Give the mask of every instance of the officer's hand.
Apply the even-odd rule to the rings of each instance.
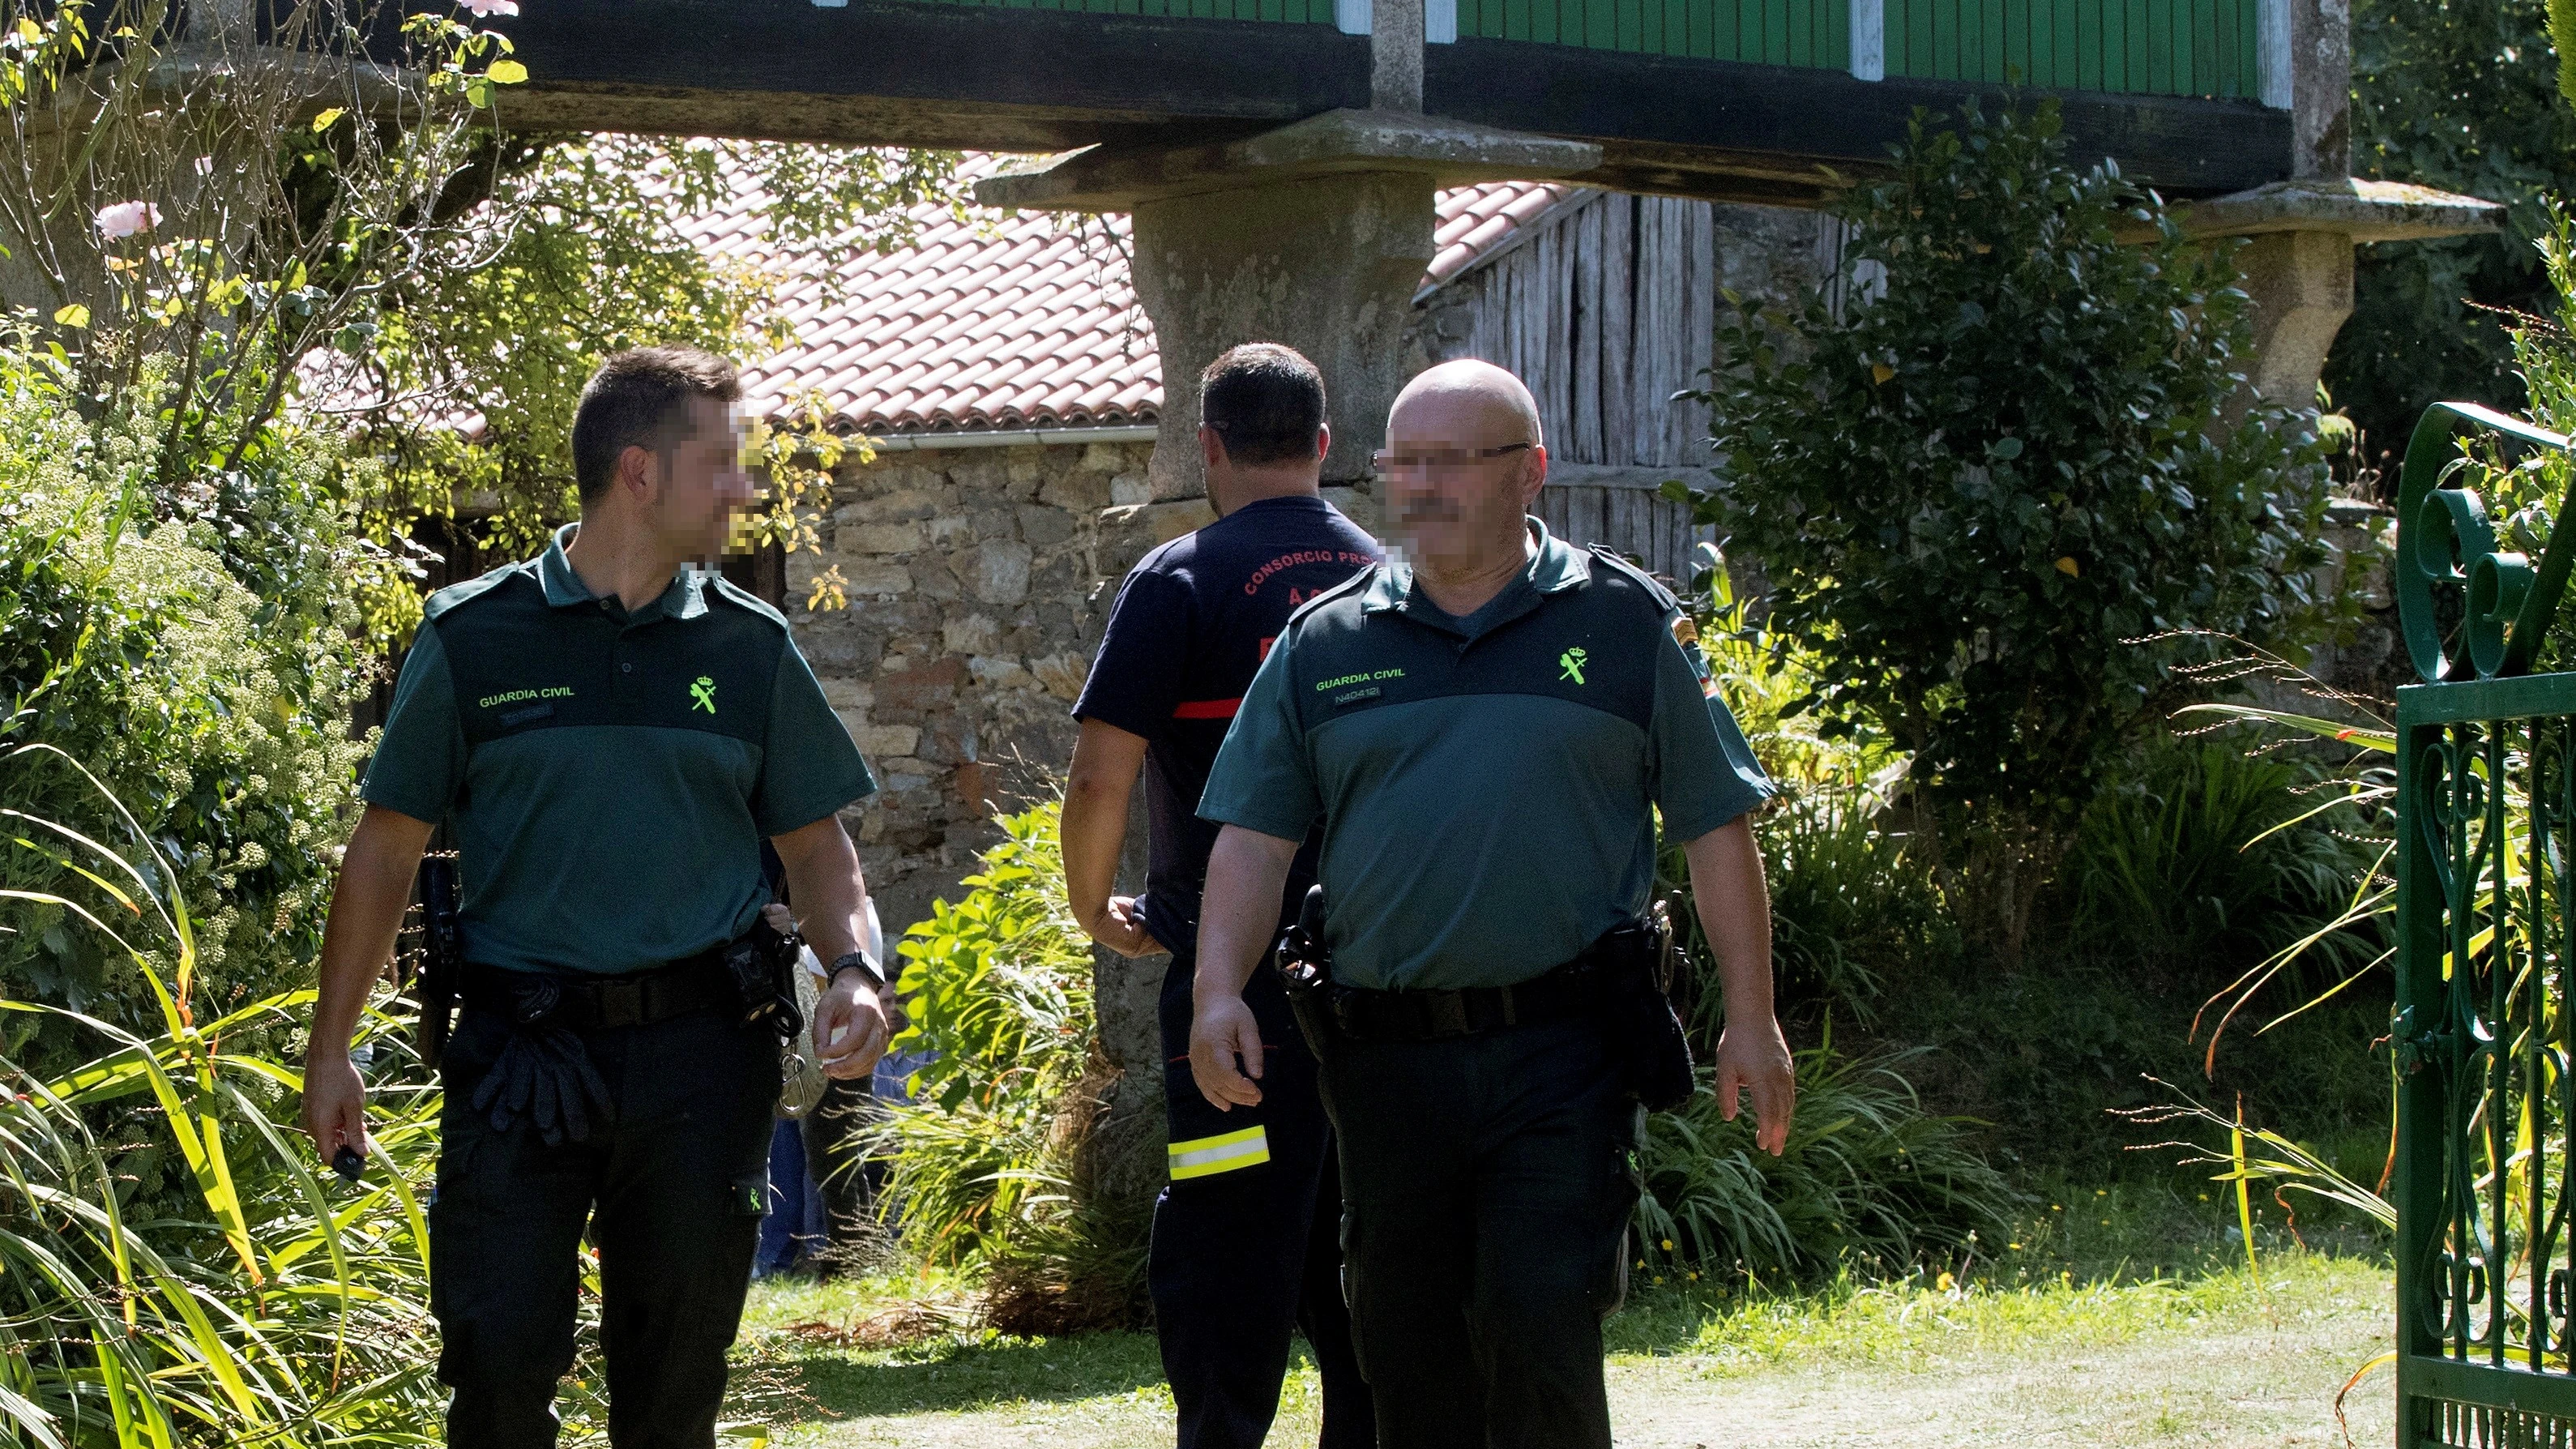
[[[818,1001],[812,1026],[812,1040],[822,1070],[827,1077],[845,1080],[869,1076],[883,1054],[891,1033],[888,1011],[862,972],[844,971]]]
[[[1731,1122],[1739,1113],[1739,1089],[1750,1091],[1756,1115],[1756,1146],[1777,1156],[1783,1155],[1794,1113],[1795,1089],[1793,1059],[1775,1018],[1766,1017],[1758,1022],[1728,1022],[1721,1035],[1715,1067],[1715,1084],[1722,1116]]]
[[[773,902],[763,906],[762,915],[765,922],[772,929],[782,935],[793,934],[795,927],[794,917],[786,906]]]
[[[1263,1096],[1256,1080],[1264,1071],[1264,1049],[1257,1020],[1239,994],[1199,998],[1195,1004],[1190,1037],[1190,1064],[1194,1081],[1208,1101],[1222,1111],[1237,1105],[1258,1106]]]
[[[365,1086],[347,1052],[314,1051],[308,1057],[303,1090],[303,1125],[322,1159],[328,1163],[342,1146],[354,1148],[363,1158],[372,1154],[365,1123]]]
[[[1131,958],[1168,950],[1146,930],[1141,912],[1134,897],[1113,897],[1107,901],[1105,909],[1085,924],[1085,930],[1094,940],[1123,956]]]

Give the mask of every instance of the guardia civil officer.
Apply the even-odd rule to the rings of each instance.
[[[1507,372],[1457,361],[1418,376],[1395,403],[1379,468],[1404,554],[1312,602],[1290,622],[1252,683],[1213,770],[1199,811],[1224,827],[1212,851],[1199,935],[1190,1067],[1209,1102],[1239,1110],[1266,1102],[1271,1069],[1243,989],[1271,940],[1279,891],[1307,834],[1320,823],[1332,989],[1316,1056],[1343,1169],[1347,1289],[1356,1345],[1387,1449],[1610,1446],[1598,1326],[1623,1293],[1639,1106],[1609,996],[1654,878],[1655,813],[1686,846],[1696,907],[1723,973],[1727,1021],[1714,1073],[1726,1114],[1749,1088],[1764,1149],[1783,1147],[1792,1111],[1791,1060],[1772,1013],[1766,892],[1746,813],[1770,788],[1697,657],[1676,635],[1673,597],[1624,561],[1567,547],[1526,514],[1545,478],[1545,446],[1530,393]]]
[[[370,988],[389,956],[417,862],[437,822],[450,827],[462,876],[463,1009],[445,1053],[431,1289],[453,1449],[519,1449],[556,1442],[553,1395],[573,1356],[579,1244],[587,1228],[599,1250],[611,1441],[621,1449],[709,1449],[765,1199],[765,1149],[781,1082],[780,1041],[725,958],[767,903],[758,842],[774,843],[809,941],[835,972],[811,1027],[831,1075],[868,1073],[887,1036],[877,965],[860,950],[866,888],[838,811],[873,791],[874,783],[776,612],[693,565],[720,553],[730,515],[748,504],[733,365],[696,349],[652,348],[612,356],[584,388],[571,440],[583,511],[542,556],[436,593],[405,662],[328,918],[306,1081],[305,1123],[322,1155],[367,1147],[363,1088],[346,1049]]]
[[[1308,1053],[1272,970],[1243,983],[1269,1087],[1262,1103],[1224,1113],[1197,1093],[1187,1065],[1200,890],[1216,828],[1194,814],[1211,762],[1263,656],[1296,607],[1378,558],[1376,542],[1318,495],[1328,437],[1324,380],[1309,360],[1288,347],[1259,343],[1232,348],[1202,374],[1200,444],[1215,522],[1150,552],[1125,578],[1076,713],[1082,726],[1068,781],[1061,832],[1070,899],[1092,937],[1128,956],[1170,950],[1159,1009],[1167,1082],[1169,1182],[1156,1204],[1147,1277],[1182,1449],[1256,1449],[1274,1420],[1293,1327],[1303,1328],[1321,1370],[1324,1446],[1363,1449],[1376,1443],[1370,1405],[1352,1353],[1340,1287],[1338,1175]],[[1141,769],[1145,776],[1150,856],[1144,895],[1130,899],[1110,894],[1126,832],[1130,792]],[[1288,864],[1288,896],[1271,895],[1267,918],[1281,923],[1313,877],[1313,839]]]

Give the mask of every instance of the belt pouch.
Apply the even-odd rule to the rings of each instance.
[[[1686,1104],[1696,1091],[1697,1079],[1687,1035],[1667,992],[1665,967],[1669,934],[1659,909],[1653,922],[1623,928],[1605,940],[1608,994],[1612,1020],[1629,1090],[1651,1112],[1673,1111]]]

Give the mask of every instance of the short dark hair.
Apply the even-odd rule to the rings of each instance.
[[[1275,343],[1259,342],[1235,346],[1207,366],[1200,379],[1201,422],[1221,435],[1228,456],[1240,464],[1261,465],[1304,461],[1313,457],[1316,436],[1326,419],[1326,390],[1321,374],[1311,361],[1292,348]]]
[[[730,360],[693,346],[655,346],[622,351],[607,358],[584,386],[575,415],[571,440],[578,492],[585,507],[607,491],[614,478],[618,460],[628,446],[659,448],[665,444],[691,398],[702,397],[729,404],[743,396],[738,371]]]

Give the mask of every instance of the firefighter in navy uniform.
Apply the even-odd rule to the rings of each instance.
[[[1637,1199],[1632,1160],[1642,1100],[1674,1105],[1690,1093],[1688,1056],[1659,980],[1650,920],[1657,827],[1685,843],[1696,907],[1721,969],[1727,1016],[1714,1071],[1725,1114],[1750,1090],[1764,1150],[1782,1149],[1793,1108],[1790,1058],[1772,1013],[1767,903],[1747,813],[1770,788],[1681,630],[1671,595],[1624,561],[1567,546],[1526,515],[1546,477],[1536,406],[1515,378],[1482,362],[1452,362],[1423,373],[1397,399],[1379,466],[1404,561],[1383,564],[1302,609],[1275,642],[1213,767],[1200,810],[1224,827],[1209,859],[1200,927],[1190,1067],[1208,1103],[1264,1111],[1278,1073],[1249,991],[1276,930],[1276,896],[1319,825],[1330,982],[1302,995],[1343,1170],[1345,1269],[1353,1335],[1386,1449],[1610,1449],[1599,1323],[1624,1292],[1626,1223]]]
[[[1170,1181],[1156,1207],[1148,1279],[1183,1449],[1252,1449],[1263,1442],[1275,1415],[1293,1327],[1303,1328],[1322,1373],[1324,1446],[1363,1449],[1376,1443],[1370,1402],[1353,1358],[1339,1282],[1339,1185],[1330,1133],[1313,1085],[1314,1065],[1273,972],[1257,974],[1244,987],[1268,1067],[1270,1091],[1260,1108],[1221,1112],[1194,1088],[1187,1063],[1200,888],[1217,827],[1197,817],[1199,797],[1234,712],[1270,644],[1298,604],[1344,581],[1378,558],[1376,542],[1318,496],[1318,478],[1327,443],[1324,383],[1309,360],[1282,345],[1252,344],[1229,350],[1202,375],[1200,441],[1216,522],[1152,551],[1125,578],[1080,702],[1081,733],[1069,776],[1061,835],[1071,901],[1091,936],[1127,956],[1170,950],[1159,1011],[1167,1078]],[[1141,769],[1146,777],[1150,864],[1142,897],[1111,896],[1127,825],[1129,793]],[[1282,924],[1314,873],[1311,841],[1265,907]]]
[[[775,845],[809,941],[834,974],[809,1026],[831,1076],[865,1076],[887,1040],[882,973],[861,947],[868,900],[840,812],[875,785],[776,611],[694,566],[722,551],[731,516],[749,504],[732,364],[694,349],[651,348],[611,357],[584,390],[572,433],[583,515],[541,555],[432,596],[361,792],[368,805],[348,848],[328,918],[305,1085],[304,1122],[322,1156],[367,1151],[363,1088],[347,1052],[354,1025],[392,948],[421,851],[442,820],[459,849],[462,1011],[445,1051],[431,1290],[452,1449],[541,1449],[556,1442],[555,1386],[572,1363],[581,1238],[598,1244],[611,1441],[620,1449],[710,1449],[765,1199],[765,1151],[781,1082],[780,950],[764,925],[760,841]]]

